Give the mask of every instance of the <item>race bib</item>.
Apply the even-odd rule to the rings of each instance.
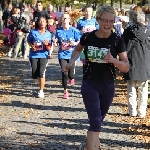
[[[87,56],[88,56],[89,61],[93,62],[102,63],[109,63],[105,61],[104,60],[104,56],[108,53],[108,49],[106,48],[101,48],[90,46],[88,46]]]
[[[72,48],[72,46],[70,46],[70,44],[66,42],[62,42],[62,50],[68,50]]]
[[[43,50],[43,44],[41,42],[37,42],[39,43],[36,43],[36,50]]]
[[[84,33],[89,32],[93,32],[91,31],[96,30],[96,27],[93,25],[87,25],[89,26],[85,26],[84,29]]]

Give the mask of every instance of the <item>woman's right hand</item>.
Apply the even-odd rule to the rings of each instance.
[[[37,49],[36,45],[34,43],[31,47],[33,51],[36,51]]]

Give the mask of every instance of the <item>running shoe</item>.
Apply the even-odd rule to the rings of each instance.
[[[40,92],[39,90],[38,95],[39,98],[44,98],[44,92]]]
[[[135,112],[129,113],[128,111],[128,115],[134,117],[138,116],[137,115],[137,112]]]
[[[64,96],[63,97],[64,99],[68,99],[69,97],[69,93],[68,92],[64,92]]]
[[[83,144],[81,143],[79,147],[79,150],[85,150],[85,144]],[[99,145],[99,150],[101,150],[100,146]]]
[[[143,118],[147,115],[145,114],[138,114],[138,117]]]
[[[8,52],[7,55],[9,57],[11,57],[11,52]]]
[[[69,79],[69,84],[72,85],[74,85],[74,79],[70,80]]]

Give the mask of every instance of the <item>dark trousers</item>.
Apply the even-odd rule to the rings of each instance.
[[[88,116],[89,120],[90,128],[89,126],[89,131],[100,132],[101,126],[101,124],[113,100],[115,89],[115,87],[114,82],[100,81],[102,82],[95,83],[91,81],[90,82],[92,83],[89,83],[85,80],[83,80],[81,88],[81,91],[83,99]]]
[[[48,59],[46,58],[30,58],[30,62],[32,69],[32,78],[35,79],[40,78],[44,78],[45,76],[46,68],[48,64]]]
[[[74,79],[74,74],[75,64],[75,62],[67,73],[62,72],[62,84],[64,89],[66,90],[67,88],[67,83],[68,77],[70,80]],[[68,62],[69,64],[69,59],[59,59],[59,63],[61,67],[62,70],[66,65]]]

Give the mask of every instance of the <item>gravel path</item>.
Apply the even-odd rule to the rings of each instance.
[[[9,149],[20,150],[78,150],[79,144],[86,141],[86,133],[88,125],[87,115],[83,104],[82,99],[80,92],[81,81],[82,77],[82,65],[79,61],[77,64],[76,71],[76,84],[69,88],[70,93],[70,97],[68,100],[62,99],[63,92],[61,84],[61,74],[59,65],[56,56],[51,60],[50,59],[46,74],[46,78],[47,78],[45,91],[46,97],[43,99],[36,98],[38,87],[37,83],[31,79],[30,70],[28,61],[21,58],[15,59],[11,59],[6,57],[0,59],[0,69],[1,67],[0,76],[0,146],[1,150]],[[132,131],[127,132],[126,129],[130,127],[132,124],[127,122],[117,121],[115,123],[113,116],[115,114],[121,114],[123,118],[127,118],[121,106],[126,104],[121,104],[114,102],[111,107],[107,116],[104,121],[104,125],[101,132],[100,137],[101,144],[103,149],[108,150],[143,150],[150,149],[149,145],[142,140],[137,140],[134,136],[141,133],[135,131],[131,132]],[[116,120],[121,118],[117,117]],[[115,99],[118,97],[116,95]]]

